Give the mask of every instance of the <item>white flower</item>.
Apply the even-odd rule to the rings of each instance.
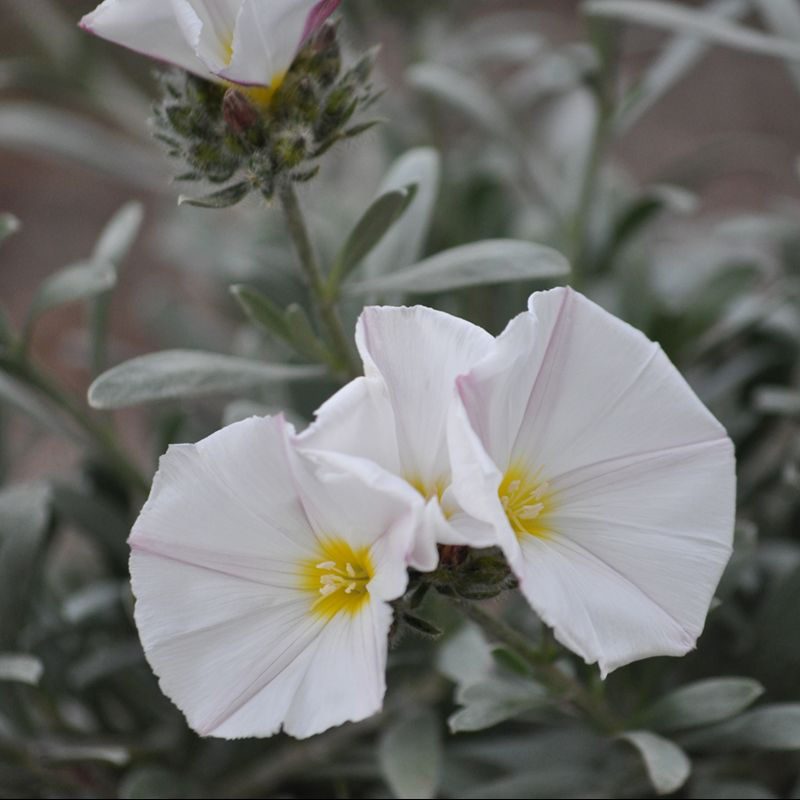
[[[482,546],[495,544],[494,530],[463,513],[449,492],[451,474],[447,444],[447,418],[455,391],[455,379],[492,350],[494,338],[479,327],[445,313],[420,306],[410,307],[366,307],[356,326],[356,342],[364,363],[365,377],[352,381],[319,408],[316,421],[297,439],[305,445],[367,458],[411,484],[426,501],[425,514],[417,532],[416,545],[410,559],[411,566],[424,571],[435,569],[438,560],[437,543]]]
[[[405,483],[368,462],[350,457],[296,452],[292,428],[279,418],[252,418],[223,429],[194,445],[173,445],[162,458],[151,494],[131,532],[131,579],[136,600],[135,617],[145,653],[164,690],[200,734],[229,738],[272,735],[282,726],[291,736],[306,737],[349,720],[360,720],[380,709],[385,689],[385,666],[392,611],[387,602],[402,595],[407,583],[406,558],[414,527],[415,494]]]
[[[731,551],[735,499],[734,448],[722,427],[701,403],[656,343],[572,290],[564,288],[533,294],[527,311],[513,320],[497,340],[496,351],[456,381],[463,405],[455,404],[449,427],[454,493],[464,509],[495,528],[497,539],[529,603],[553,629],[558,640],[590,663],[597,660],[603,674],[633,660],[658,655],[681,655],[693,647],[702,629],[712,596]]]
[[[266,103],[282,81],[300,45],[338,6],[338,0],[182,0],[106,0],[81,20],[81,27],[99,36],[156,59],[174,64],[207,79],[264,88],[263,96],[254,98]]]

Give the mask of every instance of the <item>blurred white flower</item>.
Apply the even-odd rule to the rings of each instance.
[[[463,513],[449,491],[451,473],[446,439],[447,417],[455,392],[455,379],[492,350],[494,338],[484,330],[457,317],[422,306],[409,307],[366,307],[356,326],[356,342],[364,364],[365,377],[354,380],[323,404],[316,414],[316,421],[297,438],[300,443],[319,449],[331,450],[367,458],[408,482],[427,501],[409,563],[424,572],[435,568],[438,560],[437,543],[486,546],[496,542],[492,528]]]
[[[531,295],[528,311],[515,318],[497,340],[496,350],[457,381],[460,398],[449,421],[450,460],[453,466],[452,490],[463,508],[491,526],[526,598],[563,644],[606,673],[634,660],[657,655],[681,655],[690,650],[701,632],[713,593],[731,552],[735,498],[734,454],[725,431],[698,399],[657,344],[574,291],[562,288]]]
[[[162,458],[150,496],[132,530],[130,567],[136,603],[135,616],[145,653],[165,692],[185,714],[191,726],[201,734],[229,738],[270,735],[282,728],[295,737],[306,737],[343,722],[363,719],[379,710],[385,690],[385,666],[392,611],[387,602],[403,594],[407,582],[406,559],[419,503],[407,484],[366,461],[350,457],[296,452],[292,428],[280,418],[251,418],[225,428],[194,445],[172,445]]]
[[[101,37],[156,59],[174,64],[207,79],[261,88],[261,93],[250,96],[266,103],[282,81],[300,45],[340,5],[338,0],[105,0],[95,10],[83,17],[80,26]]]

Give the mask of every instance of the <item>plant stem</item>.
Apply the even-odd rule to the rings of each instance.
[[[530,666],[537,681],[579,709],[602,731],[614,733],[623,727],[601,698],[593,694],[582,684],[561,671],[556,665],[552,663],[525,637],[475,603],[458,603],[457,607],[476,623],[490,636],[498,640],[518,653]]]
[[[302,271],[303,277],[320,320],[327,331],[329,344],[338,361],[341,372],[349,379],[357,377],[361,372],[352,352],[335,304],[335,300],[327,296],[323,274],[306,226],[305,220],[293,184],[289,180],[281,182],[278,193],[291,239],[294,245]]]
[[[70,417],[88,437],[105,460],[123,482],[141,493],[147,493],[150,482],[117,443],[112,430],[99,422],[80,404],[38,368],[24,355],[17,357],[7,355],[0,357],[0,367],[13,377],[37,391]]]

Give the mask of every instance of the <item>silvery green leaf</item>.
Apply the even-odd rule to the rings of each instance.
[[[514,717],[524,712],[545,705],[550,699],[542,686],[530,680],[512,679],[488,678],[458,689],[456,699],[462,708],[449,717],[448,723],[452,733],[482,730]]]
[[[183,783],[181,776],[163,767],[153,765],[133,766],[122,778],[117,791],[117,795],[120,800],[150,800],[150,798],[177,798],[187,796],[187,790]]]
[[[761,385],[756,388],[753,398],[754,407],[760,412],[766,414],[773,414],[789,416],[800,416],[800,392],[794,389],[783,386],[775,386]]]
[[[800,59],[800,43],[781,37],[774,36],[743,26],[701,10],[696,10],[662,0],[649,0],[645,3],[640,0],[584,0],[583,9],[590,15],[612,17],[624,20],[663,28],[697,36],[712,42],[764,55],[795,60]]]
[[[466,686],[488,678],[493,666],[493,661],[490,647],[480,629],[468,622],[445,639],[438,649],[436,660],[437,670],[459,686]]]
[[[189,350],[168,350],[138,357],[117,366],[100,375],[90,386],[88,394],[90,406],[100,409],[115,409],[159,400],[192,397],[213,394],[228,394],[247,391],[279,382],[316,378],[325,373],[320,367],[265,363],[222,354]]]
[[[28,608],[32,580],[51,514],[50,507],[51,495],[49,487],[43,484],[32,483],[11,486],[0,491],[0,648],[13,648],[17,633],[24,623]]]
[[[394,223],[401,217],[413,200],[416,193],[416,186],[411,184],[401,188],[390,190],[379,195],[366,210],[353,229],[334,260],[329,279],[329,296],[334,296],[341,282],[346,279],[391,228]]]
[[[316,359],[321,362],[325,363],[331,360],[326,346],[316,334],[310,319],[304,308],[295,302],[288,306],[284,315],[288,333],[288,339],[298,352]]]
[[[257,289],[243,284],[237,284],[230,287],[230,291],[249,319],[267,332],[284,340],[288,340],[290,335],[284,311],[265,295]]]
[[[348,285],[345,292],[355,295],[394,292],[409,294],[426,294],[480,285],[518,281],[550,279],[567,275],[570,269],[567,259],[557,251],[546,246],[520,240],[496,239],[456,247],[430,257],[414,265],[387,275],[370,278]]]
[[[774,34],[796,41],[800,41],[800,7],[798,7],[797,0],[755,0],[756,7],[767,26]],[[800,91],[800,65],[787,60],[786,67],[796,88]]]
[[[46,310],[65,304],[89,298],[113,288],[117,278],[113,264],[104,260],[91,260],[70,265],[46,278],[39,287],[34,296],[29,313],[32,319]]]
[[[776,549],[771,554],[762,543],[760,550],[765,566],[770,558],[774,561],[772,586],[761,607],[757,620],[756,635],[754,643],[754,667],[773,691],[790,694],[796,686],[798,673],[800,669],[800,637],[796,636],[797,610],[800,605],[800,567],[797,561],[798,553],[785,547]],[[787,464],[785,474],[789,477],[791,467]],[[782,541],[776,540],[773,547]],[[794,475],[798,474],[794,466]]]
[[[134,200],[125,204],[116,211],[104,228],[95,245],[91,260],[110,263],[118,267],[125,259],[141,227],[144,212],[142,204]]]
[[[0,653],[0,681],[12,681],[26,683],[32,685],[37,685],[44,671],[43,663],[33,655],[22,653]]]
[[[123,766],[129,762],[131,757],[129,749],[121,746],[113,745],[75,743],[66,741],[47,741],[42,743],[40,750],[40,756],[44,761],[59,762],[71,762],[94,761],[104,762],[117,766]]]
[[[665,46],[656,59],[651,63],[619,109],[615,123],[617,130],[622,132],[631,126],[652,107],[671,89],[693,70],[710,47],[710,43],[702,38],[692,35],[679,34]],[[712,0],[703,9],[705,13],[715,17],[733,19],[741,17],[750,10],[751,4],[748,0]]]
[[[93,583],[74,592],[65,598],[61,608],[61,614],[66,621],[73,625],[80,624],[94,616],[103,614],[118,607],[125,592],[129,590],[128,585],[117,580],[105,580]]]
[[[484,130],[505,140],[515,139],[514,127],[504,107],[487,91],[478,83],[467,76],[449,67],[434,63],[420,63],[409,68],[406,73],[406,80],[411,87],[430,95],[443,102],[475,123]]]
[[[0,213],[0,242],[17,231],[20,227],[20,223],[17,217],[9,213]]]
[[[394,162],[384,177],[379,189],[379,195],[413,183],[418,188],[408,208],[366,257],[364,271],[367,276],[375,276],[406,267],[416,262],[421,256],[432,218],[438,193],[441,169],[441,158],[434,148],[421,147],[407,151]]]
[[[766,787],[754,781],[717,779],[715,780],[698,780],[692,782],[692,800],[778,800],[778,796]]]
[[[650,731],[639,730],[622,733],[619,738],[628,742],[636,748],[641,756],[650,781],[658,794],[668,794],[678,790],[687,780],[691,771],[691,761],[683,750],[672,742]]]
[[[661,698],[644,713],[643,718],[648,726],[657,731],[671,731],[719,722],[739,714],[763,694],[764,690],[759,682],[749,678],[729,677],[702,680],[682,687]]]
[[[107,127],[70,112],[26,102],[4,103],[0,111],[0,142],[3,146],[24,152],[44,153],[73,161],[136,186],[150,190],[164,189],[166,183],[161,158],[156,150],[138,144],[122,134],[110,131]]]
[[[238,203],[251,191],[252,187],[250,183],[243,181],[205,195],[198,197],[192,197],[185,195],[180,195],[178,199],[178,205],[189,205],[204,208],[216,209],[229,207]]]
[[[800,750],[800,703],[784,703],[767,705],[745,713],[726,721],[684,735],[681,740],[685,748],[716,752],[745,749],[764,750]]]
[[[436,798],[441,776],[443,752],[438,718],[433,713],[424,712],[412,717],[401,718],[388,727],[381,739],[378,751],[382,773],[394,796],[398,798]]]

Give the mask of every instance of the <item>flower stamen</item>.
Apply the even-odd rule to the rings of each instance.
[[[316,595],[312,608],[313,612],[329,619],[342,611],[352,614],[356,613],[369,598],[369,587],[374,571],[368,549],[354,550],[348,543],[341,539],[328,539],[322,545],[323,560],[306,562],[301,565],[301,576],[303,588]]]
[[[530,472],[523,467],[513,466],[507,470],[498,490],[498,494],[501,504],[511,526],[519,539],[524,535],[530,535],[546,539],[552,532],[546,518],[552,510],[553,495],[547,481],[540,481],[538,472]]]

